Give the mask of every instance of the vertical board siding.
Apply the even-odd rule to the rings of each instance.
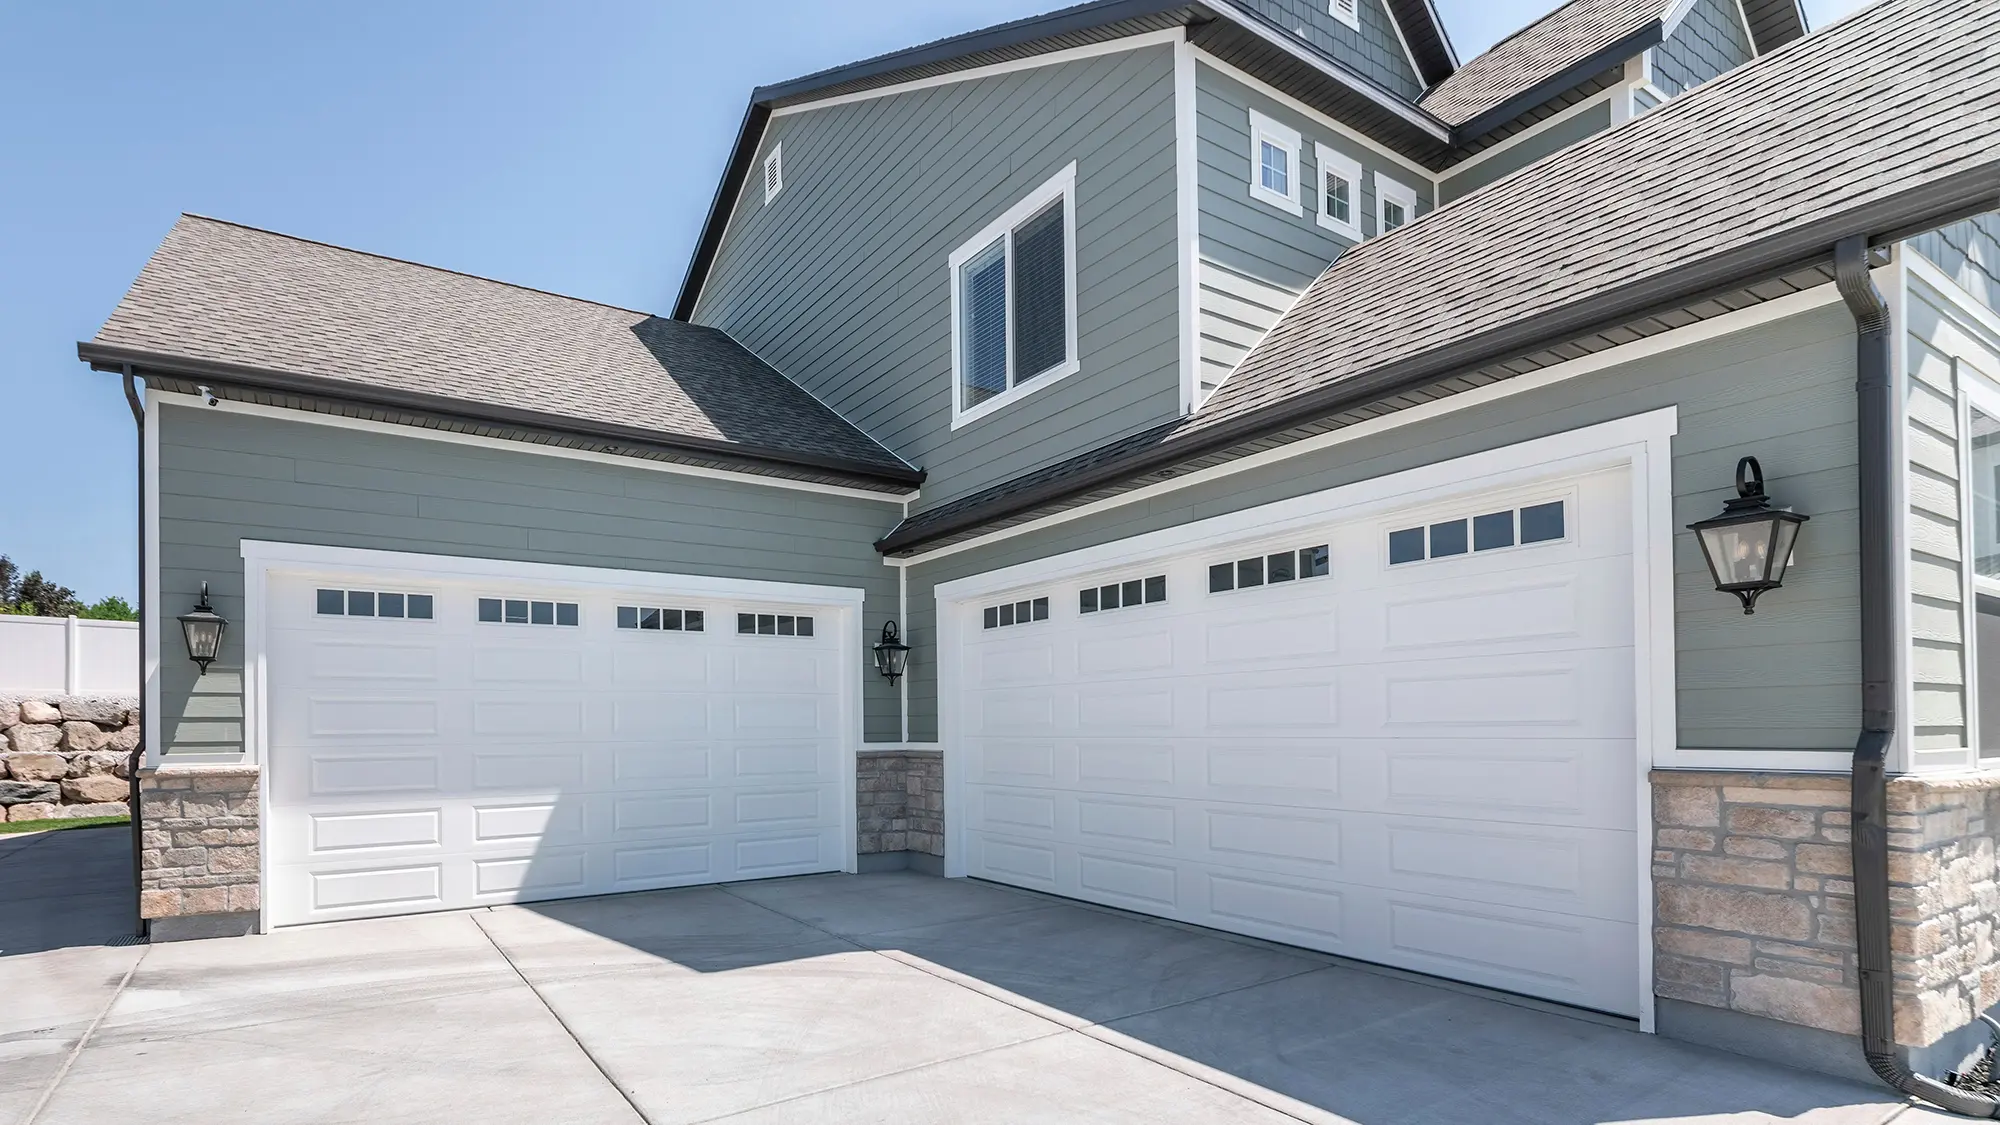
[[[944,502],[1176,416],[1180,394],[1172,48],[1160,45],[780,116],[770,122],[758,160],[782,143],[785,185],[767,206],[760,176],[746,184],[694,313],[695,322],[718,326],[882,443],[929,472],[918,509]],[[949,254],[1073,160],[1078,165],[1075,204],[1079,372],[953,432]]]
[[[869,545],[901,516],[897,505],[648,470],[562,460],[540,455],[163,405],[160,424],[159,503],[164,750],[172,761],[234,760],[242,753],[242,630],[226,631],[223,654],[205,676],[171,652],[180,635],[174,617],[192,605],[202,581],[209,581],[216,610],[234,623],[244,620],[242,539],[842,586],[865,590],[863,629],[897,615],[897,579]],[[901,735],[898,694],[873,674],[863,677],[864,731],[870,741],[894,741]]]
[[[1671,95],[1678,95],[1753,59],[1756,55],[1736,0],[1698,0],[1669,38],[1654,49],[1654,82]]]
[[[1549,127],[1458,172],[1445,176],[1439,183],[1439,203],[1448,203],[1469,193],[1609,128],[1611,123],[1610,102],[1606,100],[1556,125]]]
[[[1759,749],[1850,750],[1858,717],[1858,546],[1852,321],[1838,304],[1699,344],[1146,499],[910,568],[912,734],[922,740],[936,737],[936,583],[1672,405],[1680,410],[1673,462],[1674,584],[1679,738],[1683,747],[1744,751],[1749,764]],[[1777,500],[1812,514],[1784,588],[1766,597],[1767,610],[1746,617],[1734,599],[1716,592],[1687,523],[1716,514],[1732,492],[1737,457],[1758,454]]]
[[[1328,0],[1241,0],[1242,6],[1291,33],[1412,104],[1425,93],[1425,85],[1413,69],[1392,18],[1380,0],[1362,0],[1358,6],[1360,30],[1353,29],[1330,13]]]
[[[2000,312],[2000,213],[1989,213],[1946,226],[1913,238],[1908,244],[1943,271],[1988,309]]]

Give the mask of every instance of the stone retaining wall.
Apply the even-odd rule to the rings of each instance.
[[[127,815],[130,759],[140,740],[139,711],[135,697],[0,697],[0,820],[20,821]]]
[[[259,881],[260,862],[258,766],[173,766],[140,771],[141,802],[140,913],[150,924],[154,940],[251,932],[260,906]]]
[[[857,761],[858,850],[861,855],[902,852],[938,857],[944,855],[943,818],[943,754],[934,750],[861,751]]]

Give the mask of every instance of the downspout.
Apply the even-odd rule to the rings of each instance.
[[[142,818],[141,813],[140,772],[146,753],[144,726],[151,717],[145,711],[146,653],[145,639],[151,627],[147,597],[146,510],[145,408],[140,399],[131,365],[126,364],[123,373],[123,390],[138,430],[136,470],[138,497],[137,548],[139,639],[139,672],[140,736],[128,762],[128,796],[135,932],[140,938],[147,935],[148,927],[141,911]]]
[[[1886,755],[1897,731],[1894,490],[1894,390],[1891,378],[1891,322],[1887,302],[1870,275],[1868,238],[1858,235],[1841,240],[1835,247],[1837,286],[1857,325],[1857,429],[1859,498],[1862,727],[1852,759],[1851,852],[1854,879],[1861,1030],[1864,1054],[1875,1073],[1895,1089],[1965,1116],[2000,1118],[2000,1099],[1959,1089],[1911,1071],[1900,1059],[1895,1043],[1887,839]]]

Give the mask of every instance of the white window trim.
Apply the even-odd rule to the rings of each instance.
[[[772,147],[763,164],[764,203],[768,205],[783,191],[783,182],[782,141]],[[775,179],[776,186],[772,186]]]
[[[1300,132],[1252,109],[1248,111],[1249,123],[1249,193],[1252,198],[1302,217],[1304,212],[1300,200],[1300,158],[1303,141]],[[1261,182],[1262,144],[1267,141],[1288,152],[1288,193],[1279,193],[1265,187]]]
[[[1328,6],[1329,14],[1345,25],[1357,31],[1361,30],[1359,12],[1360,0],[1347,0],[1347,6],[1343,11],[1343,0],[1328,0]]]
[[[951,429],[956,430],[1060,381],[1081,369],[1078,351],[1076,257],[1076,213],[1075,200],[1076,162],[1072,162],[953,251],[948,260],[951,326],[951,397],[953,412]],[[965,262],[1060,196],[1064,201],[1066,320],[1065,363],[967,409],[963,403],[960,268]],[[1012,364],[1013,269],[1011,244],[1008,253],[1006,314],[1008,318],[1009,382],[1014,383]]]
[[[1318,225],[1355,242],[1363,240],[1359,220],[1362,203],[1362,165],[1358,160],[1338,152],[1319,142],[1315,142],[1315,214]],[[1352,218],[1345,222],[1336,219],[1326,212],[1325,197],[1325,182],[1329,170],[1346,179],[1350,186],[1349,210]]]
[[[1417,219],[1417,194],[1415,189],[1389,177],[1378,171],[1375,175],[1377,205],[1375,214],[1378,235],[1388,233],[1384,218],[1384,203],[1391,202],[1403,204],[1407,215],[1404,226]]]

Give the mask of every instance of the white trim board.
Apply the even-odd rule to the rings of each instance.
[[[1385,160],[1390,161],[1403,173],[1428,183],[1435,192],[1437,177],[1405,155],[1399,153],[1225,61],[1208,54],[1195,47],[1195,57],[1199,63],[1282,105],[1348,141],[1366,148]]]
[[[953,603],[977,602],[1015,589],[1201,549],[1225,552],[1231,543],[1267,541],[1286,532],[1535,482],[1609,470],[1628,470],[1631,478],[1636,779],[1633,878],[1642,891],[1651,886],[1651,767],[1678,765],[1673,587],[1672,439],[1677,430],[1677,407],[1668,407],[1394,473],[957,579],[936,585],[940,743],[960,745],[956,701],[964,673],[957,662],[966,615],[952,611]],[[946,876],[965,876],[965,781],[960,771],[946,770]],[[1651,894],[1637,894],[1639,1020],[1642,1031],[1653,1031]]]
[[[920,494],[916,490],[906,493],[891,493],[666,462],[497,438],[222,399],[211,407],[202,396],[157,391],[150,395],[161,403],[224,413],[267,418],[490,449],[647,470],[900,505]]]
[[[1536,390],[1570,379],[1698,344],[1765,323],[1798,315],[1842,300],[1830,283],[1620,346],[1309,438],[1041,517],[905,558],[885,557],[886,566],[920,565],[1166,494],[1431,419]]]
[[[1180,292],[1178,306],[1179,321],[1180,415],[1189,415],[1200,405],[1199,312],[1200,273],[1197,90],[1194,49],[1183,37],[1174,43],[1174,81],[1177,245]]]
[[[143,532],[146,564],[141,580],[145,613],[141,623],[143,663],[141,732],[146,747],[145,762],[148,768],[158,768],[162,763],[164,722],[162,703],[160,622],[165,609],[161,600],[159,471],[160,403],[166,396],[140,385],[144,411],[142,472],[145,513]]]

